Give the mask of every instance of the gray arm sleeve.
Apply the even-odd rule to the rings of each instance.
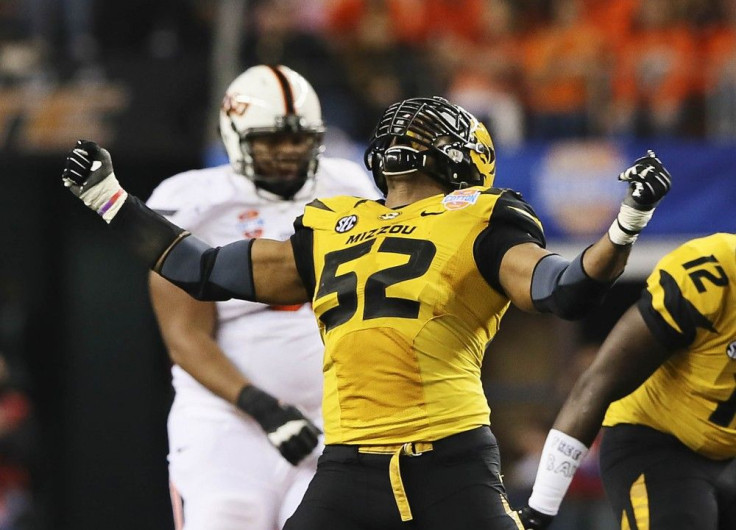
[[[255,293],[251,265],[251,250],[252,240],[242,240],[220,247],[213,248],[193,236],[187,236],[179,241],[167,254],[158,272],[163,277],[179,287],[198,300],[220,301],[234,298],[255,301]]]
[[[613,282],[599,282],[589,277],[585,272],[582,265],[584,251],[570,262],[558,255],[552,254],[543,258],[538,262],[532,275],[531,290],[531,296],[534,306],[539,312],[552,313],[569,320],[580,319],[593,309],[600,305]]]

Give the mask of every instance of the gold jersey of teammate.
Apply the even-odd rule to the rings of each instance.
[[[676,351],[650,378],[633,393],[610,405],[604,423],[605,427],[623,423],[646,425],[674,436],[694,451],[713,459],[722,459],[736,456],[736,235],[720,233],[687,242],[663,258],[648,279],[646,291],[639,301],[639,309],[650,330],[663,344]]]
[[[480,372],[486,344],[492,339],[509,304],[507,297],[489,284],[481,272],[477,239],[492,224],[518,227],[513,243],[494,235],[491,248],[532,240],[544,246],[542,228],[530,207],[512,192],[491,188],[471,188],[431,197],[394,210],[378,202],[343,196],[312,202],[296,224],[297,235],[309,232],[309,246],[295,245],[295,254],[302,278],[312,291],[312,303],[325,345],[323,410],[326,444],[393,444],[417,441],[429,442],[490,423],[490,412],[481,383]]]

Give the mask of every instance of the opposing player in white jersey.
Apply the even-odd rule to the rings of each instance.
[[[154,273],[150,277],[151,301],[168,351],[174,364],[172,372],[175,395],[168,422],[169,444],[169,471],[176,526],[188,530],[278,530],[296,508],[316,468],[321,421],[322,367],[323,347],[310,306],[277,307],[244,301],[200,302]],[[318,97],[306,79],[287,67],[258,65],[248,69],[233,81],[227,90],[220,113],[220,132],[231,164],[183,173],[166,179],[153,191],[147,205],[213,246],[248,238],[265,237],[286,240],[293,232],[293,220],[303,212],[304,205],[317,197],[345,194],[374,199],[380,194],[361,166],[348,160],[322,157],[324,129]]]

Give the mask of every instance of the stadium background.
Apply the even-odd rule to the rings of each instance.
[[[167,359],[146,297],[146,271],[110,241],[92,212],[81,209],[59,181],[64,155],[77,138],[92,138],[112,150],[117,173],[128,190],[145,199],[160,180],[179,171],[224,161],[216,134],[215,113],[226,83],[245,67],[260,62],[288,64],[306,76],[320,95],[329,129],[327,154],[361,160],[363,144],[381,110],[394,99],[442,93],[482,118],[494,134],[498,155],[497,185],[521,191],[544,221],[551,248],[571,257],[610,223],[624,190],[614,176],[632,160],[653,148],[672,171],[675,186],[634,249],[629,268],[602,308],[577,324],[511,311],[487,358],[484,374],[494,429],[500,440],[508,482],[521,503],[539,441],[576,373],[625,307],[636,298],[644,278],[659,256],[693,235],[735,230],[730,208],[736,193],[736,3],[732,0],[423,0],[6,0],[0,3],[0,320],[0,353],[10,368],[10,387],[27,405],[14,407],[0,395],[0,529],[170,529],[167,480],[165,419],[170,396]],[[601,495],[594,472],[570,499],[586,508],[568,518],[568,530],[593,528]],[[13,524],[14,513],[26,513]]]

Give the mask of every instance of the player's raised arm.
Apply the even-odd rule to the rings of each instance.
[[[125,245],[151,269],[199,300],[224,300],[232,298],[278,304],[307,303],[308,296],[297,270],[290,242],[267,240],[244,240],[213,248],[154,212],[136,197],[129,194],[121,187],[114,173],[110,154],[94,142],[79,140],[75,148],[68,153],[62,177],[64,185],[88,207],[100,215],[122,239]]]
[[[499,272],[499,281],[514,305],[525,311],[550,312],[564,318],[572,319],[581,317],[598,304],[611,286],[624,270],[632,245],[649,222],[658,203],[668,192],[671,186],[671,175],[653,152],[649,151],[648,155],[636,160],[633,165],[619,175],[619,180],[629,183],[628,192],[620,207],[619,213],[606,234],[571,261],[540,247],[533,243],[519,244],[509,249],[504,255]]]

